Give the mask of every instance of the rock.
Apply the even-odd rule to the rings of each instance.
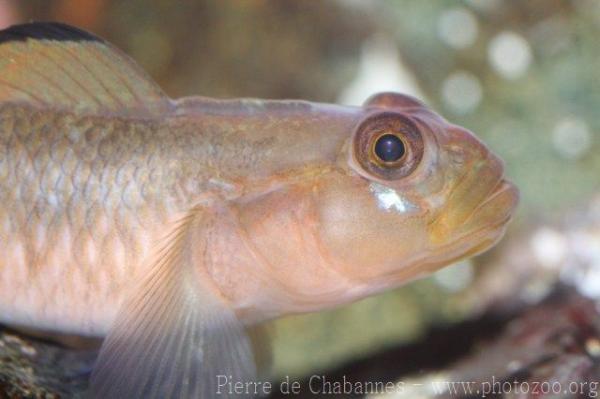
[[[21,333],[0,326],[0,399],[34,399],[81,398],[87,386],[87,382],[96,353],[94,350],[81,350],[69,349],[56,343],[26,336]]]
[[[541,305],[532,307],[506,325],[502,333],[496,340],[480,344],[479,348],[472,354],[448,369],[448,381],[473,382],[470,388],[475,395],[492,397],[521,398],[558,398],[597,397],[599,388],[600,364],[600,316],[595,302],[582,297],[575,291],[568,290],[557,294]],[[458,394],[450,389],[439,398],[466,398],[471,396],[464,392]]]
[[[527,306],[512,314],[493,313],[449,327],[432,331],[419,342],[388,349],[333,370],[319,370],[299,382],[302,391],[294,397],[299,399],[321,397],[354,398],[365,392],[368,398],[389,399],[408,399],[533,398],[564,398],[597,397],[600,388],[598,380],[600,376],[600,315],[595,302],[582,296],[574,289],[558,285],[550,297],[541,303]],[[282,399],[290,396],[278,391],[270,399]]]

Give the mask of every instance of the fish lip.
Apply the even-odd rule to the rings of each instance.
[[[497,186],[483,203],[487,203],[492,198],[508,190],[510,191],[512,199],[506,212],[502,217],[487,224],[478,229],[467,232],[458,236],[451,241],[436,249],[439,255],[430,259],[426,257],[412,259],[407,263],[413,267],[418,267],[426,272],[416,275],[402,282],[405,283],[414,279],[428,275],[432,272],[460,260],[477,256],[487,251],[496,245],[503,237],[506,231],[508,224],[512,219],[519,200],[519,190],[513,183],[502,178]],[[397,276],[406,276],[404,268],[398,268],[376,278],[371,283],[380,285],[383,287],[390,287],[397,286]],[[467,243],[467,245],[464,249],[456,250]]]
[[[497,197],[507,192],[509,196],[509,202],[499,218],[493,220],[479,228],[462,234],[445,247],[451,248],[467,241],[473,240],[474,244],[470,250],[462,258],[475,256],[486,251],[495,245],[503,236],[509,223],[513,217],[520,199],[520,193],[517,187],[511,182],[505,178],[501,178],[495,188],[479,205],[476,209],[481,209],[485,207]]]
[[[497,220],[493,220],[490,225],[485,226],[481,229],[476,230],[475,232],[485,230],[489,227],[498,227],[509,222],[514,214],[520,200],[520,193],[517,187],[507,179],[501,178],[496,185],[496,186],[478,206],[474,212],[474,214],[488,205],[501,195],[507,193],[508,197],[507,200],[508,200],[503,212],[505,215]]]
[[[461,260],[471,258],[479,255],[487,251],[496,245],[503,237],[506,231],[506,227],[511,220],[513,215],[512,212],[505,217],[492,224],[484,226],[483,228],[463,234],[450,242],[436,249],[441,254],[431,259],[426,257],[413,259],[408,264],[425,270],[422,274],[417,273],[412,277],[402,282],[403,283],[428,275],[435,271]],[[397,286],[397,275],[405,276],[405,272],[404,268],[397,268],[397,269],[371,280],[371,284],[380,284],[384,287],[390,287]],[[458,252],[455,252],[458,247],[470,242],[472,243],[468,247]]]
[[[520,200],[520,193],[517,187],[513,183],[508,180],[504,178],[500,178],[494,187],[473,211],[468,219],[464,221],[465,224],[479,211],[487,206],[491,202],[503,193],[508,192],[510,197],[510,201],[506,207],[506,211],[510,216],[514,213]]]
[[[493,233],[495,237],[492,241],[494,243],[488,246],[491,247],[502,238],[507,225],[512,219],[517,208],[517,206],[520,200],[520,193],[517,187],[513,183],[506,179],[502,178],[499,182],[496,187],[478,207],[480,209],[485,207],[496,198],[501,195],[508,192],[509,198],[510,199],[502,216],[498,219],[494,220],[478,229],[466,233],[460,236],[456,241],[462,241],[466,239],[471,239],[476,236],[481,236],[482,239],[489,236]],[[484,250],[477,252],[480,253],[484,251]]]
[[[472,242],[469,248],[464,251],[453,260],[450,263],[463,259],[474,257],[482,253],[487,251],[496,245],[504,237],[508,223],[513,219],[514,208],[502,218],[490,224],[486,225],[481,228],[461,235],[450,243],[441,248],[442,252],[447,253],[452,253],[454,248],[456,248],[467,242]]]
[[[416,257],[407,261],[407,267],[424,269],[426,273],[418,274],[404,282],[426,275],[440,268],[463,259],[474,257],[490,249],[502,239],[506,231],[508,223],[512,220],[518,204],[520,195],[518,188],[510,181],[501,176],[495,186],[479,205],[478,209],[484,208],[498,196],[508,192],[508,197],[499,216],[490,220],[478,228],[455,235],[452,239],[434,250],[439,254],[430,259],[423,257]],[[373,284],[380,284],[385,287],[396,286],[397,276],[406,276],[405,267],[397,268],[374,280]]]
[[[514,200],[513,211],[519,201],[520,193],[517,187],[513,183],[503,177],[499,182],[496,189],[488,197],[485,202],[487,202],[494,197],[501,193],[505,191],[512,191],[512,195],[515,197]]]

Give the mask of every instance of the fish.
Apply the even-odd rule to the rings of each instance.
[[[90,379],[90,398],[205,398],[243,396],[226,392],[216,396],[217,376],[226,374],[230,381],[254,381],[258,372],[247,327],[284,315],[322,311],[403,285],[459,260],[482,253],[501,240],[518,204],[518,188],[505,177],[503,161],[466,128],[451,123],[412,96],[390,92],[375,94],[359,107],[291,100],[219,99],[197,96],[171,100],[134,61],[100,37],[60,22],[33,23],[10,26],[0,32],[0,323],[48,331],[104,338]]]

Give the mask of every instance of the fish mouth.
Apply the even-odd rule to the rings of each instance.
[[[488,179],[484,177],[481,181],[472,181],[467,185],[456,191],[449,197],[448,204],[440,213],[429,222],[430,234],[433,243],[441,244],[457,240],[467,235],[475,234],[483,230],[493,230],[507,223],[511,218],[519,201],[519,192],[515,185],[503,177],[493,178],[494,184],[485,184]]]
[[[505,233],[508,224],[512,218],[519,202],[519,191],[515,185],[507,180],[501,179],[497,185],[473,212],[461,230],[465,233],[456,234],[456,238],[438,247],[436,251],[439,255],[430,259],[421,266],[430,273],[450,263],[478,255],[490,249],[501,240]]]
[[[390,267],[390,272],[373,279],[372,285],[384,289],[428,275],[445,266],[463,259],[478,255],[488,250],[501,240],[509,223],[513,216],[519,201],[519,192],[515,185],[507,180],[500,178],[498,182],[472,212],[469,218],[445,233],[442,241],[439,236],[430,236],[431,246],[428,251],[419,254],[411,259],[404,259],[405,267]],[[430,231],[430,234],[441,234],[436,231]]]
[[[450,257],[459,259],[479,254],[490,248],[501,239],[509,222],[513,216],[519,201],[519,192],[515,185],[504,178],[500,178],[475,206],[469,210],[463,208],[456,213],[461,216],[449,221],[443,216],[437,219],[431,224],[430,239],[442,257],[446,254]]]
[[[495,218],[499,220],[500,224],[504,224],[510,220],[515,211],[519,201],[519,191],[515,185],[506,179],[501,179],[496,187],[486,199],[475,209],[471,218],[483,217],[483,219],[487,221],[488,217],[494,217],[494,213],[496,214]]]
[[[465,222],[462,229],[465,233],[460,235],[459,241],[471,241],[475,244],[466,256],[473,256],[483,252],[488,249],[500,240],[504,234],[507,225],[512,218],[519,202],[519,191],[515,185],[506,179],[501,179],[495,188],[477,207]]]

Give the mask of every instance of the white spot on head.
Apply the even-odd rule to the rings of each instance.
[[[488,54],[490,62],[495,71],[503,77],[507,79],[516,79],[522,76],[528,69],[532,61],[532,55],[530,46],[526,39],[514,32],[502,32],[492,39],[489,45]]]
[[[417,207],[406,199],[401,197],[396,190],[393,189],[378,183],[372,182],[370,185],[370,190],[376,197],[379,207],[387,211],[394,210],[401,213],[405,213],[415,209]]]

